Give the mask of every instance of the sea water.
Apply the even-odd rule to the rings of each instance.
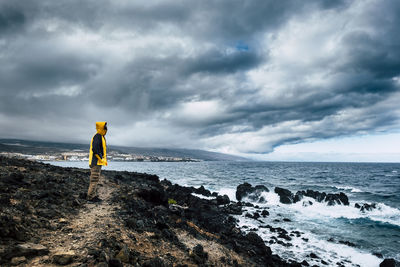
[[[202,185],[208,190],[228,195],[231,200],[236,201],[235,193],[237,185],[247,182],[253,185],[266,185],[270,191],[263,194],[267,203],[253,203],[260,208],[248,207],[246,212],[252,213],[267,208],[270,215],[256,220],[242,216],[235,216],[238,220],[238,225],[245,231],[256,231],[263,238],[275,253],[285,258],[299,261],[306,260],[311,264],[321,265],[321,259],[333,266],[339,262],[346,266],[378,266],[382,259],[375,255],[382,254],[384,258],[394,258],[400,261],[400,164],[391,163],[321,163],[266,162],[110,162],[106,170],[122,170],[157,174],[161,179],[167,179],[180,185],[197,187]],[[344,192],[349,198],[350,206],[341,205],[329,206],[311,199],[313,205],[303,205],[306,198],[294,204],[283,204],[279,202],[279,196],[273,192],[276,186],[287,188],[293,192],[310,189],[328,193]],[[294,231],[300,232],[300,236],[291,236],[292,240],[283,242],[290,245],[268,243],[277,234],[269,230],[266,225],[284,228],[290,233]],[[52,165],[87,168],[87,162],[51,162]],[[354,207],[355,203],[377,203],[377,208],[370,211],[362,211]],[[310,253],[315,253],[320,259],[309,258]],[[350,246],[342,243],[345,242],[356,245]]]

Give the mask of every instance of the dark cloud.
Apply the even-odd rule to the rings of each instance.
[[[17,9],[10,7],[5,7],[0,10],[0,36],[15,31],[17,31],[24,26],[26,19],[24,14]]]
[[[154,142],[161,145],[220,149],[230,147],[233,152],[270,152],[274,147],[284,144],[378,131],[382,132],[398,128],[397,105],[400,83],[400,37],[398,33],[400,5],[397,1],[355,3],[350,1],[204,1],[159,1],[155,2],[99,1],[56,1],[46,0],[28,3],[18,0],[0,4],[0,122],[7,126],[0,130],[0,136],[36,137],[86,141],[85,137],[92,128],[86,125],[97,119],[108,119],[116,131],[114,143],[133,145],[148,145]],[[46,124],[45,130],[21,134],[21,127],[12,123],[17,120],[30,127],[37,124]],[[61,119],[78,128],[73,138],[59,125]]]
[[[254,68],[263,60],[262,56],[250,51],[237,51],[227,54],[220,51],[209,51],[206,53],[200,55],[193,59],[187,60],[182,64],[186,69],[187,73],[191,73],[204,72],[211,74],[228,73],[239,71],[244,71],[249,69]]]

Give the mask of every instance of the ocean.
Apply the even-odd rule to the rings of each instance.
[[[286,259],[292,259],[300,262],[305,260],[311,265],[315,262],[318,266],[321,258],[330,266],[340,262],[345,266],[378,266],[383,259],[378,257],[380,253],[385,258],[394,258],[400,262],[400,163],[339,163],[277,162],[115,162],[110,162],[106,169],[111,170],[143,172],[158,175],[161,179],[167,179],[180,185],[197,187],[202,185],[210,191],[228,195],[230,199],[236,201],[235,193],[237,185],[247,182],[253,185],[266,185],[271,192],[262,193],[267,203],[253,203],[259,207],[248,207],[246,212],[253,213],[262,209],[268,209],[270,215],[265,218],[261,217],[257,220],[243,216],[234,216],[239,220],[238,225],[245,231],[256,231],[267,243],[275,253]],[[329,193],[344,193],[349,197],[350,206],[337,205],[333,206],[317,202],[313,199],[303,199],[312,201],[314,205],[304,205],[304,200],[293,204],[283,204],[279,202],[279,196],[273,192],[276,185],[295,192],[309,189]],[[289,242],[269,244],[269,241],[277,236],[276,232],[271,231],[266,225],[283,228],[289,232],[298,231],[300,235],[291,235]],[[87,162],[49,162],[58,166],[88,168]],[[357,203],[376,203],[376,208],[369,211],[362,211],[353,206]],[[320,259],[310,257],[311,252],[316,254]]]

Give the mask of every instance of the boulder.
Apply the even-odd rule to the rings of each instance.
[[[357,203],[356,202],[355,207],[360,209],[361,212],[371,211],[377,207],[376,204],[377,203],[370,203],[372,204],[365,203],[361,205]]]
[[[269,216],[269,212],[268,211],[264,209],[261,213],[262,216],[264,217]]]
[[[223,196],[218,195],[216,199],[217,200],[217,204],[219,205],[223,205],[231,203],[230,202],[230,200],[228,196],[227,195],[223,195]]]
[[[116,256],[115,258],[120,260],[121,262],[125,263],[129,263],[130,257],[130,252],[127,246],[125,244]]]
[[[253,232],[249,232],[245,237],[247,241],[254,245],[255,248],[253,249],[257,249],[257,254],[262,255],[271,256],[272,254],[272,252],[270,248],[266,246],[264,242],[261,237],[257,234]]]
[[[204,251],[203,246],[199,244],[195,246],[191,252],[190,255],[197,264],[204,264],[208,258],[208,253]]]
[[[13,266],[19,265],[26,262],[26,258],[23,256],[21,257],[15,257],[11,259],[11,265],[15,265]]]
[[[385,259],[380,263],[379,267],[400,267],[400,263],[395,261],[393,258],[389,258],[391,259]]]
[[[236,199],[239,201],[241,201],[243,197],[247,196],[251,191],[252,193],[252,185],[248,183],[244,183],[237,186],[236,193]]]
[[[337,194],[337,193],[333,194],[333,193],[326,194],[325,192],[321,192],[312,190],[309,190],[305,191],[300,191],[296,192],[294,199],[294,202],[300,201],[304,196],[310,197],[314,199],[319,202],[327,202],[328,205],[331,206],[338,204],[339,205],[349,205],[349,201],[347,195],[346,196],[343,192]]]
[[[296,193],[293,199],[294,204],[295,203],[298,202],[303,199],[304,196],[302,192],[300,191],[296,192]]]
[[[275,187],[275,188],[274,192],[278,194],[280,197],[280,202],[285,204],[289,204],[293,203],[293,201],[294,197],[290,190],[278,187]]]
[[[203,186],[198,187],[200,188],[194,189],[194,193],[203,195],[209,197],[211,196],[211,192],[209,190],[205,189],[206,188],[202,185]]]
[[[261,197],[261,193],[264,192],[269,192],[269,190],[266,186],[262,185],[258,185],[254,187],[250,184],[248,183],[244,183],[237,186],[236,194],[236,198],[239,202],[240,201],[245,197],[247,197],[253,201],[265,202],[265,199]]]
[[[54,263],[61,265],[66,265],[72,262],[75,256],[75,253],[72,251],[61,251],[55,253],[52,258]]]
[[[45,246],[39,244],[29,243],[23,243],[25,244],[20,244],[16,246],[18,253],[19,254],[25,256],[31,256],[44,255],[50,252],[49,251]]]

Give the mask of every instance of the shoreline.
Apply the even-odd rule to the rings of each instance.
[[[37,162],[0,157],[1,185],[1,207],[2,215],[0,223],[2,227],[0,247],[0,262],[2,266],[51,266],[64,264],[70,266],[214,266],[300,266],[299,263],[288,263],[272,253],[256,233],[245,234],[235,226],[235,220],[213,201],[198,198],[190,194],[194,189],[173,184],[166,180],[160,181],[156,175],[114,171],[102,171],[104,178],[99,189],[103,202],[96,204],[88,203],[84,198],[89,179],[89,171],[75,168],[63,168]],[[167,204],[170,199],[174,200],[177,204]]]
[[[212,193],[203,187],[198,188],[181,186],[166,180],[160,181],[156,175],[123,171],[102,171],[103,181],[99,191],[103,202],[99,204],[88,203],[84,198],[89,179],[89,170],[69,167],[59,167],[38,162],[0,157],[0,165],[2,189],[1,206],[3,216],[0,224],[7,231],[1,235],[0,252],[0,264],[7,266],[20,260],[20,266],[52,266],[61,262],[57,257],[68,261],[67,266],[139,266],[304,266],[316,261],[311,257],[309,262],[286,261],[277,255],[273,255],[270,248],[255,231],[244,231],[239,228],[235,215],[242,214],[251,203],[231,202],[229,198]],[[20,245],[25,243],[43,244],[47,249],[46,253],[21,251]],[[283,241],[287,242],[289,235],[284,229],[271,227],[270,230],[279,232]],[[323,259],[319,259],[320,264],[324,264]]]

